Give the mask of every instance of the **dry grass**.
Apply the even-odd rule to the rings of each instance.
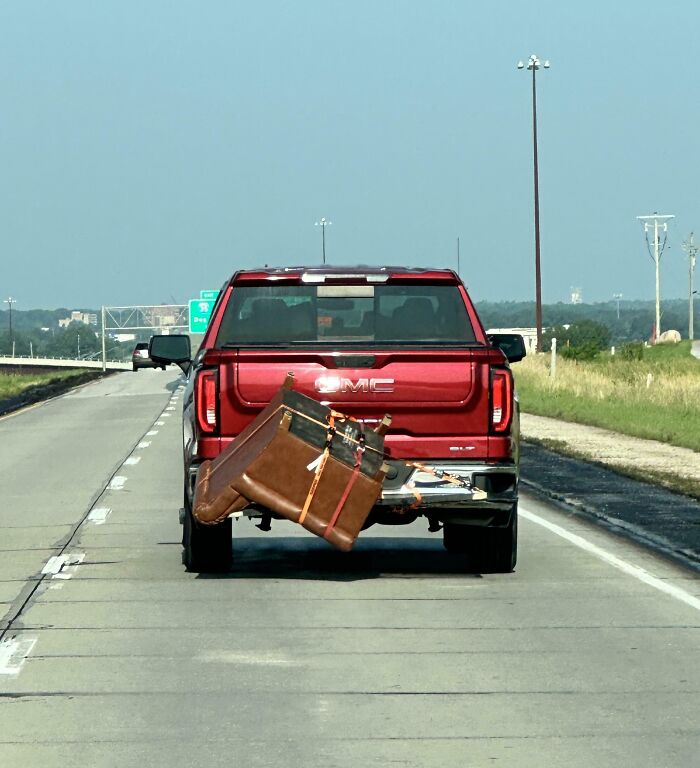
[[[523,411],[593,425],[635,436],[659,440],[700,451],[700,361],[687,354],[683,356],[654,349],[645,359],[632,361],[608,357],[591,362],[578,362],[558,358],[555,379],[549,376],[550,355],[531,356],[513,367]]]

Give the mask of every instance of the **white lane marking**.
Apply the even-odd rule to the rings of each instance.
[[[101,525],[105,523],[107,518],[111,512],[110,508],[99,507],[99,508],[92,509],[87,518],[87,521],[95,524],[96,525]]]
[[[151,441],[142,441],[144,442],[140,442],[137,446],[138,449],[143,449],[147,448],[151,445]]]
[[[0,641],[0,675],[18,675],[27,658],[37,641],[38,637],[24,637],[22,638],[12,637],[4,640]]]
[[[42,575],[49,575],[53,578],[70,579],[74,574],[77,566],[84,560],[85,553],[71,553],[53,556],[49,559],[41,571]]]
[[[51,556],[40,572],[45,575],[58,573],[62,567],[66,564],[67,560],[66,555]]]
[[[173,414],[169,413],[164,413],[166,412],[162,413],[160,418],[167,418],[171,416]]]
[[[126,458],[124,462],[125,467],[126,466],[132,466],[137,464],[140,462],[141,458],[140,456],[131,456],[127,458]]]
[[[171,406],[167,407],[166,407],[165,411],[175,411],[175,408]]]
[[[195,661],[215,663],[237,664],[248,665],[268,665],[272,666],[285,665],[298,665],[299,662],[285,655],[278,654],[267,652],[239,652],[224,650],[214,650],[210,651],[204,651],[198,654],[194,658]]]
[[[155,424],[157,426],[164,426],[165,422],[158,420],[160,421],[156,421]],[[149,432],[148,434],[150,434]]]
[[[146,433],[147,436],[151,436],[156,435],[158,434],[158,430],[151,430]]]
[[[108,486],[108,490],[122,490],[128,478],[125,476],[115,475],[111,480]]]
[[[520,516],[543,527],[580,548],[592,554],[615,568],[660,591],[700,611],[700,598],[696,597],[682,589],[653,575],[644,569],[620,558],[582,537],[569,531],[564,528],[522,508],[518,510]]]

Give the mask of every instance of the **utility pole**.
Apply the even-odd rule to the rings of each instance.
[[[325,228],[333,223],[327,220],[323,217],[317,222],[315,222],[315,226],[320,226],[322,231],[322,262],[325,266],[326,262],[325,234]]]
[[[683,250],[687,253],[689,262],[689,326],[688,337],[690,341],[694,341],[694,306],[693,295],[695,292],[693,289],[693,278],[696,262],[696,258],[698,247],[694,245],[694,234],[692,231],[687,240],[683,242],[682,246]]]
[[[655,310],[654,343],[658,340],[661,332],[660,291],[660,259],[662,254],[665,249],[667,240],[668,222],[676,216],[673,215],[661,215],[655,212],[650,215],[636,216],[643,224],[648,251],[655,265]],[[653,232],[653,251],[649,244],[649,232]],[[660,232],[664,232],[664,239],[663,243],[660,242]]]
[[[10,341],[13,348],[13,357],[14,355],[14,338],[12,320],[12,307],[15,302],[16,304],[16,299],[10,296],[3,302],[8,304],[9,310],[9,329]]]
[[[541,65],[547,70],[550,66],[550,62],[546,59],[542,64],[536,55],[532,54],[525,65],[521,60],[516,66],[521,70],[526,68],[532,72],[532,104],[533,138],[534,191],[534,218],[535,240],[535,268],[536,290],[536,318],[537,352],[542,352],[542,308],[541,285],[540,238],[539,203],[538,143],[537,128],[536,74]]]
[[[460,275],[460,239],[461,238],[457,237],[457,272],[458,278]]]

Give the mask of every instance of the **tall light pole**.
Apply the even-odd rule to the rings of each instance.
[[[9,327],[10,343],[14,348],[14,340],[12,320],[12,307],[15,302],[16,304],[16,299],[10,296],[3,302],[8,304],[9,310]]]
[[[622,293],[614,293],[612,298],[616,301],[617,307],[617,320],[621,319],[620,318],[620,300],[622,299],[623,295]]]
[[[315,226],[320,226],[322,231],[322,262],[325,266],[326,260],[325,237],[325,228],[333,223],[327,220],[323,217],[317,222],[315,222]]]
[[[521,60],[516,67],[521,70],[526,68],[532,72],[532,105],[533,127],[533,152],[534,174],[534,215],[535,237],[535,268],[536,290],[536,317],[537,351],[542,352],[542,310],[541,287],[540,242],[538,156],[536,89],[536,73],[541,66],[545,69],[550,68],[550,63],[547,59],[542,63],[536,55],[532,54],[525,65]]]
[[[688,339],[694,341],[694,306],[693,295],[695,292],[693,289],[693,275],[696,263],[696,256],[698,251],[698,247],[694,245],[694,233],[692,231],[687,240],[683,242],[682,246],[683,250],[687,253],[689,262],[689,326]]]
[[[655,311],[654,342],[656,343],[661,333],[660,326],[661,319],[660,304],[660,258],[666,246],[668,226],[668,222],[676,216],[673,215],[660,215],[655,212],[650,215],[636,216],[643,224],[648,251],[655,264]],[[649,233],[653,231],[653,251],[649,244]],[[662,244],[660,241],[660,233],[664,232],[664,240]]]

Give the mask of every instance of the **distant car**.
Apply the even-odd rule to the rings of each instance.
[[[149,357],[149,346],[148,342],[141,342],[136,344],[132,354],[132,367],[134,372],[136,372],[141,368],[160,368],[165,371],[166,366],[162,364],[156,363]]]

